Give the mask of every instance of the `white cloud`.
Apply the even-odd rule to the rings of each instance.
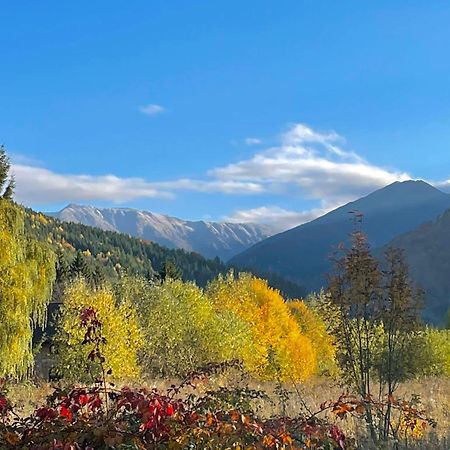
[[[12,164],[19,164],[33,166],[43,166],[44,163],[40,160],[33,158],[27,156],[20,153],[9,153],[10,160]]]
[[[280,232],[310,221],[322,215],[328,211],[319,208],[298,212],[284,209],[277,206],[264,206],[246,210],[236,210],[230,215],[224,218],[226,221],[238,223],[253,223],[266,224],[276,232]]]
[[[225,194],[235,194],[246,195],[259,194],[264,192],[264,187],[258,183],[247,181],[221,180],[200,180],[185,178],[179,180],[152,183],[154,187],[161,189],[183,191],[194,191],[208,193],[215,193],[219,192]]]
[[[170,198],[174,195],[168,191],[158,190],[151,184],[140,178],[122,178],[112,175],[95,176],[85,175],[59,174],[44,168],[18,164],[13,164],[12,171],[17,181],[16,197],[18,201],[28,205],[33,203],[46,204],[61,202],[103,200],[121,203],[139,198]]]
[[[250,223],[267,224],[275,232],[281,232],[313,220],[342,205],[333,205],[323,206],[302,211],[297,211],[289,210],[276,206],[265,206],[244,210],[236,210],[230,215],[223,218],[227,221],[238,223]]]
[[[180,179],[171,181],[155,182],[150,182],[140,178],[123,178],[113,175],[101,175],[97,176],[77,174],[64,174],[56,173],[45,168],[22,164],[12,164],[12,171],[17,181],[16,196],[17,200],[27,205],[36,204],[46,204],[70,202],[107,201],[117,203],[123,203],[137,199],[148,198],[161,198],[170,199],[175,197],[174,191],[193,191],[206,193],[243,194],[258,194],[263,191],[263,187],[257,183],[252,182],[212,180],[207,181],[188,179]]]
[[[250,137],[248,138],[246,138],[244,142],[245,142],[245,144],[249,146],[258,145],[262,144],[262,140],[258,138]]]
[[[448,179],[446,180],[434,182],[430,182],[430,184],[431,184],[438,189],[440,189],[446,192],[450,192],[450,179]]]
[[[52,203],[105,201],[123,203],[140,198],[172,198],[179,192],[193,191],[208,194],[221,193],[227,195],[270,195],[270,206],[235,211],[226,217],[230,221],[267,223],[278,230],[286,229],[311,220],[334,208],[393,182],[412,178],[407,173],[383,168],[368,162],[354,152],[344,149],[344,139],[334,132],[319,132],[303,124],[293,124],[280,136],[279,145],[255,152],[252,157],[221,167],[213,168],[202,177],[159,181],[104,175],[99,176],[57,173],[22,159],[15,159],[13,168],[17,181],[17,199],[27,205]],[[305,211],[287,210],[276,205],[276,197],[288,195],[294,199],[316,200],[317,206]],[[163,108],[157,105],[149,105],[141,110],[150,115],[162,112]],[[450,180],[440,184],[450,189]],[[249,138],[254,145],[258,138]]]
[[[388,170],[369,163],[353,152],[344,150],[339,144],[344,140],[334,132],[326,133],[319,133],[302,124],[297,124],[290,127],[285,134],[281,136],[281,145],[254,154],[252,158],[214,169],[208,172],[210,177],[224,181],[228,180],[259,183],[265,187],[265,191],[280,194],[284,191],[308,198],[333,203],[340,203],[343,199],[356,198],[395,181],[402,181],[412,178],[408,173]]]
[[[140,112],[149,116],[155,116],[165,112],[165,108],[157,104],[148,104],[139,108]]]

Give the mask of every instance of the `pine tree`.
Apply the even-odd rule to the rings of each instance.
[[[66,257],[63,250],[59,249],[58,250],[56,256],[57,260],[56,261],[56,282],[65,282],[69,279],[70,273],[70,267],[69,265]]]
[[[106,281],[106,277],[104,271],[104,269],[98,264],[97,264],[92,275],[93,281],[94,286],[97,288],[103,287]]]
[[[172,260],[168,259],[164,262],[162,270],[159,272],[160,278],[164,281],[170,279],[174,280],[178,280],[182,278],[182,275],[180,270],[177,266]]]
[[[92,277],[92,272],[87,262],[85,257],[81,251],[78,251],[75,258],[72,263],[70,268],[71,276],[74,277],[82,277],[87,281],[91,281]]]
[[[15,182],[14,177],[10,173],[10,166],[11,166],[9,158],[6,154],[4,147],[0,145],[0,198],[7,200],[12,200],[13,195],[15,186]]]

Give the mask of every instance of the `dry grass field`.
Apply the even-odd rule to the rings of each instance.
[[[393,444],[385,449],[408,448],[418,450],[450,450],[450,379],[430,377],[405,383],[399,388],[397,396],[407,398],[414,394],[418,395],[421,400],[421,409],[425,410],[427,416],[433,418],[437,423],[436,428],[427,428],[422,438],[418,440],[411,440],[407,447],[403,446],[395,447]],[[249,381],[248,386],[265,392],[270,400],[258,401],[256,407],[260,416],[269,417],[282,414],[293,417],[305,411],[307,407],[311,412],[319,411],[321,403],[327,400],[336,400],[345,389],[336,382],[326,378],[316,378],[308,382],[294,386],[287,384],[283,385],[286,394],[285,400],[281,402],[279,390],[273,382],[261,383]],[[37,382],[9,386],[9,397],[16,406],[16,411],[25,416],[32,412],[35,408],[44,404],[46,398],[52,391],[52,387],[49,383]],[[330,413],[326,417],[343,429],[347,436],[353,437],[361,450],[365,449],[369,450],[378,448],[367,441],[363,420],[348,416],[342,420]],[[196,392],[199,396],[206,391],[226,385],[236,385],[240,383],[236,380],[214,378],[197,386]],[[173,382],[166,380],[147,380],[141,384],[147,387],[155,387],[164,392]]]

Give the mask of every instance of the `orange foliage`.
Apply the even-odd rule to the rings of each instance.
[[[314,310],[309,307],[302,300],[297,300],[288,303],[289,307],[297,322],[300,328],[301,332],[309,338],[317,355],[317,360],[319,373],[324,374],[333,374],[337,372],[337,367],[335,359],[335,348],[332,337],[328,333],[324,322]]]
[[[249,371],[262,378],[284,381],[291,380],[304,380],[317,371],[317,361],[316,354],[310,339],[302,333],[288,306],[278,291],[269,287],[266,281],[247,274],[240,274],[236,280],[231,272],[227,277],[215,280],[208,286],[208,294],[217,310],[222,311],[231,310],[245,321],[251,328],[253,339],[253,353],[246,358],[244,363]]]

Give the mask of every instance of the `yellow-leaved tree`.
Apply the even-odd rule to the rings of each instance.
[[[33,331],[36,326],[44,326],[46,317],[46,311],[55,277],[55,261],[54,254],[49,247],[29,238],[25,232],[25,210],[12,202],[14,183],[9,177],[9,161],[3,148],[0,148],[0,356],[0,377],[22,378],[32,370],[33,364],[32,341]]]
[[[154,284],[141,280],[128,280],[129,287],[122,286],[122,290],[126,290],[133,296],[139,312],[139,318],[144,335],[143,366],[148,373],[166,376],[177,376],[196,369],[208,363],[241,359],[252,352],[252,335],[247,324],[231,311],[221,314],[217,314],[211,303],[200,288],[193,283],[167,278],[162,284]]]
[[[243,361],[248,371],[261,378],[282,381],[296,381],[308,379],[317,369],[317,362],[316,353],[310,339],[302,333],[288,306],[278,291],[269,287],[266,281],[247,274],[241,274],[236,278],[231,271],[225,278],[221,276],[208,285],[207,294],[213,303],[215,309],[222,312],[231,311],[241,318],[250,328],[253,338],[253,352]]]
[[[100,375],[101,369],[97,361],[89,361],[88,356],[94,348],[93,343],[83,343],[86,331],[81,322],[81,316],[86,309],[92,308],[101,324],[101,333],[105,340],[100,349],[101,355],[105,358],[104,367],[111,375],[116,380],[137,378],[140,373],[138,362],[138,353],[142,346],[143,342],[135,308],[127,299],[116,299],[113,294],[112,289],[107,286],[100,287],[96,289],[89,287],[83,279],[79,278],[66,287],[60,312],[57,322],[56,333],[54,340],[56,352],[56,369],[65,379],[83,381],[88,381]]]
[[[433,375],[450,377],[450,329],[438,329],[430,327],[427,327],[424,334],[425,347],[422,351],[423,355],[420,359],[424,360],[422,372],[427,375]]]
[[[299,300],[287,302],[290,309],[300,328],[302,333],[310,339],[317,356],[318,371],[320,374],[333,375],[337,374],[338,369],[335,357],[336,350],[331,335],[327,332],[327,328],[325,323],[317,313],[303,301]]]

